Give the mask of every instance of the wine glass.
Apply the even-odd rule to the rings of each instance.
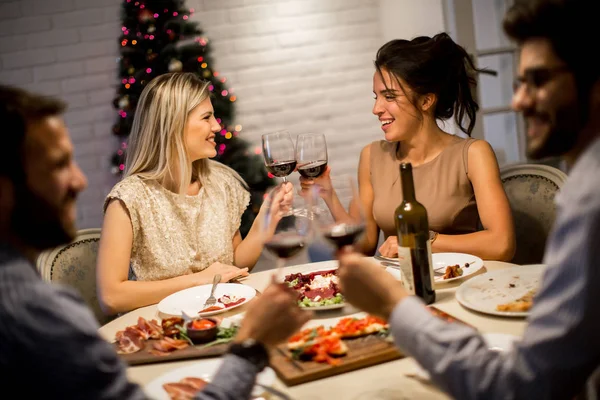
[[[287,182],[287,176],[291,174],[296,168],[295,149],[291,137],[287,131],[281,131],[262,135],[263,156],[267,170],[276,177],[283,178],[283,182]]]
[[[342,176],[331,177],[332,189],[328,195],[331,200],[327,202],[327,207],[323,208],[313,208],[313,218],[318,231],[324,238],[338,249],[346,246],[355,244],[361,237],[365,231],[365,222],[364,213],[361,205],[355,180],[350,175],[340,175]],[[312,203],[315,195],[323,195],[322,190],[315,188],[311,193],[310,197],[313,197]]]
[[[310,197],[294,196],[291,204],[287,204],[282,208],[280,203],[285,189],[283,185],[278,185],[268,190],[265,200],[267,207],[260,225],[260,231],[267,251],[276,258],[276,280],[283,283],[282,269],[286,260],[296,255],[311,243],[313,234],[312,222],[309,216],[311,212]]]
[[[299,174],[308,179],[316,178],[324,173],[327,167],[328,157],[326,140],[324,134],[310,133],[302,134],[297,137],[296,148],[296,158]]]

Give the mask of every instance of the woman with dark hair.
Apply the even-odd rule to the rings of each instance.
[[[470,138],[474,126],[478,105],[471,94],[476,84],[474,74],[478,72],[467,52],[444,32],[431,37],[418,37],[411,40],[392,40],[381,47],[377,52],[373,82],[375,101],[373,112],[380,120],[385,139],[371,143],[362,150],[359,165],[359,190],[366,221],[366,234],[358,247],[366,254],[374,254],[382,230],[387,241],[378,249],[383,256],[397,256],[397,240],[393,212],[402,199],[399,170],[400,162],[410,162],[413,167],[416,197],[427,208],[433,252],[461,252],[476,255],[484,259],[511,260],[515,249],[514,228],[509,204],[500,179],[498,165],[494,152],[487,142]],[[469,138],[463,138],[446,132],[437,124],[453,117],[458,126]],[[305,189],[315,183],[329,188],[331,184],[328,171],[322,176],[312,181],[301,177],[301,183]],[[335,191],[321,190],[334,215],[342,210],[335,210]]]

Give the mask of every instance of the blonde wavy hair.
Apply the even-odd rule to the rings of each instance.
[[[124,172],[124,177],[136,175],[143,179],[155,180],[161,183],[168,181],[175,183],[176,188],[170,188],[180,194],[186,193],[188,186],[192,181],[197,180],[203,185],[208,182],[211,168],[223,168],[231,173],[246,186],[241,177],[233,170],[218,162],[207,159],[202,159],[191,162],[185,146],[184,129],[190,112],[209,96],[209,83],[200,79],[193,73],[174,72],[161,75],[150,81],[144,89],[139,99],[131,130]]]

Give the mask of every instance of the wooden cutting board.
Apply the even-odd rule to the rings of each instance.
[[[197,346],[190,346],[184,349],[179,350],[175,350],[164,356],[155,355],[148,352],[147,350],[152,349],[152,345],[157,340],[150,340],[145,342],[145,348],[137,352],[128,354],[120,354],[119,356],[130,366],[156,363],[160,363],[179,360],[214,357],[218,357],[226,353],[230,343],[219,344],[204,348],[201,345]],[[116,352],[118,349],[117,345],[113,344]]]
[[[344,340],[349,349],[346,356],[339,358],[342,362],[338,365],[334,366],[324,363],[319,363],[311,361],[305,361],[293,360],[286,344],[277,347],[271,354],[271,366],[275,371],[280,379],[288,386],[292,386],[332,376],[405,357],[392,343],[381,337],[374,335]]]
[[[343,339],[349,349],[346,356],[340,358],[341,364],[334,366],[324,363],[309,361],[293,360],[290,352],[287,348],[287,344],[279,345],[271,354],[271,366],[275,371],[280,379],[288,386],[292,386],[324,378],[406,357],[391,341],[375,334],[354,339]],[[432,306],[429,306],[428,309],[436,316],[450,322],[465,323]]]

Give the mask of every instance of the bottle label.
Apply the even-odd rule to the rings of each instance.
[[[398,258],[399,266],[401,273],[401,278],[404,288],[408,291],[410,295],[414,295],[415,293],[413,272],[412,265],[411,252],[411,248],[409,247],[398,246]]]

